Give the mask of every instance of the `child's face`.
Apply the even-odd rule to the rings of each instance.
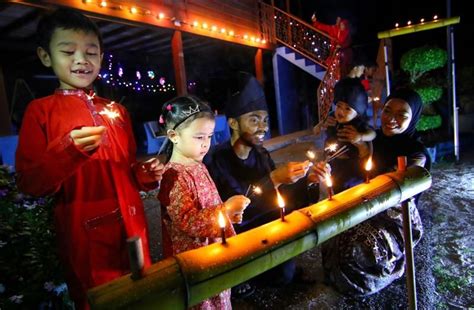
[[[61,89],[76,89],[89,88],[99,73],[102,56],[98,39],[96,35],[92,33],[86,33],[69,29],[57,28],[53,33],[49,47],[51,52],[49,53],[40,47],[37,51],[42,63],[47,67],[51,67],[59,80]]]
[[[198,118],[194,120],[186,127],[175,131],[168,134],[172,142],[175,143],[173,147],[173,153],[177,152],[177,155],[185,161],[189,160],[201,162],[209,150],[211,143],[211,139],[213,135],[215,126],[215,121],[211,119],[202,117],[204,118]]]
[[[257,110],[259,111],[254,111],[241,115],[238,119],[238,128],[240,138],[246,142],[251,145],[260,145],[263,143],[265,135],[269,131],[268,116],[268,112],[264,110]],[[235,130],[235,128],[232,129]]]
[[[353,109],[346,103],[342,101],[338,101],[336,105],[335,115],[336,119],[339,123],[347,123],[354,119],[357,115],[357,112]]]

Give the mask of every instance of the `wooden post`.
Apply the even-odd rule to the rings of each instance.
[[[262,86],[263,88],[264,82],[263,62],[262,49],[258,48],[256,53],[255,56],[255,68],[256,78]]]
[[[177,94],[180,96],[187,94],[187,86],[186,73],[184,61],[184,55],[182,41],[182,36],[180,31],[175,31],[172,37],[172,42],[171,42],[173,62],[176,84]]]
[[[0,136],[10,135],[12,134],[11,130],[12,130],[10,115],[6,93],[5,82],[3,73],[3,69],[0,65]]]
[[[408,298],[408,309],[413,310],[417,309],[416,279],[415,272],[414,257],[413,250],[412,233],[411,218],[409,208],[409,203],[407,199],[401,203],[402,209],[403,233],[404,237],[405,257],[406,275],[406,279]],[[407,170],[407,156],[400,156],[397,158],[398,164],[398,171],[402,172]]]

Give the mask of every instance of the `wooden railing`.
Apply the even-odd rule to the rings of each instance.
[[[331,44],[334,40],[325,33],[320,31],[306,22],[275,7],[259,1],[261,31],[264,37],[269,38],[270,43],[283,45],[303,55],[323,67],[327,69],[326,73],[319,86],[317,91],[318,107],[318,116],[320,122],[326,119],[330,109],[334,96],[334,85],[340,78],[340,61],[339,52],[331,49]]]

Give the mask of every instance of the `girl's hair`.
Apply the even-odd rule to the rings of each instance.
[[[195,96],[181,96],[170,100],[163,105],[161,114],[159,117],[159,123],[165,134],[170,130],[184,129],[192,123],[195,119],[202,118],[206,118],[214,120],[215,117],[213,111],[207,103]],[[167,144],[161,153],[166,153],[166,163],[170,159],[173,149],[173,143],[167,140]]]

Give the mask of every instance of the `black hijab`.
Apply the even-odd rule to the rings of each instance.
[[[387,98],[385,104],[391,99],[397,98],[406,101],[410,107],[412,112],[412,118],[410,122],[408,128],[400,135],[405,135],[411,137],[415,135],[416,131],[416,125],[421,117],[422,107],[422,102],[421,98],[416,91],[408,88],[400,88],[391,93]]]
[[[406,88],[396,89],[387,99],[386,103],[391,99],[401,99],[407,102],[412,111],[412,118],[407,128],[403,133],[390,136],[384,135],[382,130],[377,130],[377,135],[373,143],[373,157],[376,171],[376,175],[390,171],[397,165],[397,156],[407,156],[408,160],[408,165],[410,165],[410,158],[414,157],[422,153],[426,155],[427,153],[425,148],[418,138],[416,130],[416,125],[421,117],[422,103],[420,96],[413,90]],[[424,166],[429,169],[429,157],[425,155],[427,162]]]

